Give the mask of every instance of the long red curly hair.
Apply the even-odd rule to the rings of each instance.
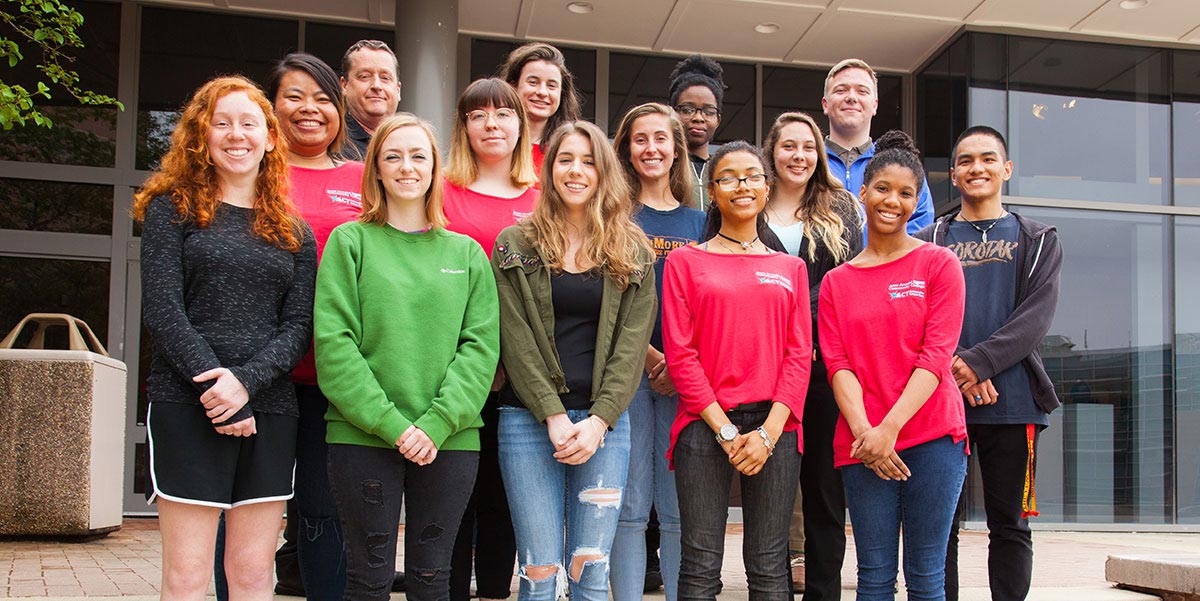
[[[198,89],[184,109],[182,116],[172,135],[170,148],[161,161],[161,167],[134,196],[133,217],[142,222],[151,199],[161,195],[170,195],[182,220],[191,221],[203,229],[209,225],[220,202],[219,182],[207,145],[210,122],[218,100],[233,92],[243,92],[262,109],[269,135],[274,140],[274,149],[265,153],[255,182],[256,194],[253,205],[255,212],[253,230],[256,236],[283,249],[297,253],[302,243],[299,218],[291,202],[286,139],[280,132],[279,123],[267,98],[255,83],[243,76],[224,76],[212,79]]]

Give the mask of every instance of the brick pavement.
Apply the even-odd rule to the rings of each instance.
[[[54,540],[0,540],[0,599],[24,597],[82,598],[87,597],[157,597],[161,571],[160,540],[156,519],[127,519],[122,529],[103,538],[82,542]],[[1036,556],[1033,583],[1034,589],[1104,587],[1104,561],[1109,553],[1193,552],[1200,547],[1200,534],[1034,532]],[[982,532],[963,532],[960,571],[963,589],[987,587],[986,555],[987,535]],[[723,577],[726,592],[746,591],[746,584],[740,554],[742,532],[740,524],[731,524],[728,531]],[[851,536],[843,573],[844,586],[851,589],[855,579],[853,541]]]

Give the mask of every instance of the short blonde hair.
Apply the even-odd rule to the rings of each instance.
[[[421,129],[428,137],[433,160],[430,185],[425,196],[426,218],[434,229],[443,229],[449,223],[443,212],[444,196],[444,188],[440,155],[437,144],[437,138],[430,123],[409,113],[399,113],[384,120],[375,131],[368,147],[364,161],[365,165],[361,187],[362,205],[359,221],[363,223],[382,225],[387,224],[386,192],[379,176],[378,159],[385,141],[395,131],[405,127],[415,127]]]
[[[855,58],[848,58],[839,62],[831,68],[825,80],[823,96],[828,95],[833,78],[839,73],[848,69],[860,69],[868,72],[871,77],[873,84],[873,92],[877,97],[878,93],[878,78],[876,73],[865,61]]]
[[[517,113],[520,121],[519,136],[511,160],[510,177],[513,185],[519,187],[529,187],[537,182],[536,166],[534,165],[527,111],[515,89],[504,80],[495,77],[476,80],[465,89],[458,100],[448,162],[446,168],[446,176],[452,184],[465,188],[477,180],[478,174],[474,153],[467,133],[466,114],[472,111],[489,107],[514,109]]]

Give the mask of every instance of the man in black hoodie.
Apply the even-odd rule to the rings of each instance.
[[[1050,326],[1056,309],[1063,254],[1055,228],[1005,211],[1001,203],[1001,192],[1013,169],[1002,133],[984,125],[968,128],[957,140],[952,158],[951,179],[963,197],[961,212],[941,218],[916,236],[951,249],[957,254],[964,270],[967,289],[963,330],[951,370],[965,398],[969,439],[974,446],[982,480],[989,536],[989,584],[994,601],[1024,600],[1029,591],[1033,559],[1032,539],[1027,517],[1037,516],[1035,491],[1036,447],[1039,432],[1048,425],[1048,414],[1060,405],[1037,349]],[[957,521],[951,531],[946,562],[946,599],[958,600]],[[965,493],[960,499],[960,512],[965,504]]]

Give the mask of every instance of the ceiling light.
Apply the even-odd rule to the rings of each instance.
[[[754,26],[755,31],[761,34],[773,34],[779,32],[782,28],[778,23],[770,22],[763,22]]]
[[[1150,0],[1122,0],[1119,4],[1120,8],[1129,10],[1133,10],[1143,8],[1150,4]]]
[[[576,14],[591,14],[594,10],[594,6],[588,2],[577,1],[575,2],[571,2],[566,5],[567,10]]]

